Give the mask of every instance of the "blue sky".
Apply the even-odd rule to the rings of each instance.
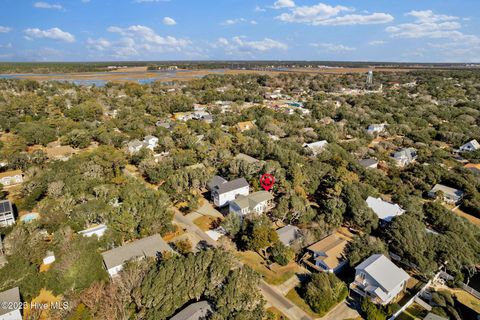
[[[54,0],[37,1],[21,0],[0,0],[0,61],[94,61],[117,60],[205,60],[212,59],[325,60],[448,62],[480,62],[480,0],[331,0],[327,1],[305,0]]]

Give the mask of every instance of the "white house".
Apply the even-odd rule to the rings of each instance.
[[[80,234],[85,237],[90,237],[95,235],[99,238],[103,236],[107,229],[107,226],[104,224],[100,224],[86,229],[78,232]]]
[[[107,251],[102,253],[104,264],[107,271],[112,278],[116,276],[123,268],[124,263],[133,259],[142,259],[148,257],[156,258],[158,254],[165,252],[174,252],[174,250],[163,240],[159,234],[157,234],[141,239]]]
[[[0,320],[22,320],[21,307],[21,303],[19,290],[18,286],[5,291],[0,292]]]
[[[326,140],[321,140],[323,141],[319,141],[311,143],[307,143],[303,144],[303,147],[309,149],[313,154],[315,156],[324,150],[328,143]]]
[[[392,157],[396,162],[398,166],[402,167],[414,162],[415,161],[417,157],[417,153],[416,149],[412,148],[404,148],[394,153]]]
[[[367,206],[373,210],[380,220],[386,222],[390,222],[394,217],[402,215],[405,211],[397,204],[393,204],[385,201],[380,198],[375,198],[369,196],[366,201],[367,202]]]
[[[133,154],[134,153],[139,152],[144,146],[144,145],[141,141],[137,140],[133,140],[127,144],[128,151]]]
[[[459,150],[462,152],[468,152],[480,150],[480,143],[476,140],[474,139],[461,146],[460,146]]]
[[[43,259],[43,264],[46,265],[53,263],[55,260],[55,256],[53,252],[51,251],[47,251],[46,255]]]
[[[428,192],[428,196],[435,199],[440,192],[444,195],[442,200],[447,203],[453,204],[457,204],[462,198],[464,194],[465,193],[461,190],[450,187],[441,184],[437,184]]]
[[[159,139],[157,137],[149,135],[149,136],[144,137],[143,143],[144,147],[145,147],[153,151],[157,147]]]
[[[245,196],[241,195],[236,198],[229,203],[229,213],[235,213],[240,216],[244,216],[251,213],[261,214],[272,208],[272,204],[273,196],[269,192],[265,191],[259,191]]]
[[[355,268],[356,272],[354,281],[350,285],[350,289],[356,292],[362,296],[370,298],[373,303],[384,305],[391,303],[406,287],[407,282],[410,277],[403,269],[399,268],[386,257],[381,254],[374,254],[365,260]]]
[[[367,132],[371,134],[377,133],[381,133],[385,131],[386,125],[387,124],[372,124],[367,128]]]
[[[245,196],[249,194],[249,185],[247,181],[243,178],[239,178],[231,181],[228,181],[223,178],[219,176],[214,176],[212,180],[207,184],[208,189],[210,190],[212,199],[217,207],[222,207],[226,205],[231,201],[235,200],[238,196],[242,195]]]
[[[15,224],[15,218],[13,212],[13,208],[11,202],[8,200],[4,200],[0,201],[0,226],[4,226],[2,227],[9,226]]]
[[[0,173],[0,183],[4,186],[9,186],[21,183],[23,182],[23,175],[21,170],[12,170],[14,171],[9,171]]]

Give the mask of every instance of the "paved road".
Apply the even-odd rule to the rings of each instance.
[[[202,230],[191,221],[187,218],[182,215],[183,214],[176,209],[175,208],[175,212],[173,221],[183,227],[189,232],[196,234],[199,238],[203,240],[210,245],[216,247],[217,243],[211,238]]]
[[[284,314],[291,320],[314,320],[301,309],[287,299],[276,289],[262,280],[259,287],[266,301]],[[183,216],[181,212],[176,209],[173,221],[186,229],[188,232],[193,233],[209,244],[215,247],[219,245],[218,244],[190,220]]]
[[[260,288],[265,299],[269,304],[273,306],[281,312],[291,320],[314,320],[310,316],[285,297],[277,290],[270,285],[265,282],[266,281],[261,280],[260,284]]]
[[[355,319],[359,317],[360,315],[357,310],[356,310],[354,305],[352,305],[352,301],[348,301],[348,297],[347,299],[340,303],[326,315],[319,319],[322,320],[328,320]]]

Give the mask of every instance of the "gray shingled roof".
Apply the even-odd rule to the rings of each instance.
[[[463,196],[464,192],[461,190],[450,187],[440,184],[436,184],[430,191],[429,193],[433,194],[439,191],[442,191],[444,194],[449,196],[453,198],[460,198]]]
[[[257,205],[262,202],[270,200],[274,199],[273,198],[273,197],[269,192],[265,191],[258,191],[253,193],[246,196],[240,195],[242,196],[237,197],[233,202],[237,204],[239,208],[244,209],[244,208],[248,208],[251,210]]]
[[[278,235],[279,239],[284,245],[288,246],[300,236],[300,230],[298,227],[291,225],[287,225],[275,231]]]
[[[193,303],[188,306],[178,313],[171,318],[169,319],[172,320],[198,320],[203,319],[207,316],[213,312],[211,307],[209,303],[206,301],[198,301],[200,302]]]
[[[15,287],[8,290],[1,292],[0,293],[0,302],[6,302],[6,304],[0,306],[0,316],[4,315],[15,310],[19,309],[18,307],[16,308],[13,307],[18,306],[18,303],[21,302],[20,298],[19,287]]]
[[[217,191],[220,194],[229,192],[233,190],[239,189],[244,187],[248,187],[249,185],[245,178],[239,178],[231,181],[227,181],[221,177],[217,176],[214,176],[213,178],[208,184],[209,189]]]
[[[115,248],[102,253],[103,259],[107,269],[117,266],[121,265],[131,259],[141,257],[156,257],[157,253],[160,253],[165,251],[174,252],[174,250],[161,238],[159,234],[156,234],[151,236],[129,243],[120,247]]]
[[[404,270],[398,267],[392,262],[388,258],[381,254],[374,254],[365,260],[354,269],[361,270],[371,276],[386,292],[390,292],[402,282],[408,280],[410,277]]]
[[[369,167],[378,163],[378,161],[377,160],[373,158],[368,158],[370,159],[365,159],[359,160],[359,164],[363,166],[364,167]]]

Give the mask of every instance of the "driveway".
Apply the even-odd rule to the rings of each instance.
[[[282,295],[279,291],[272,286],[261,280],[259,287],[265,299],[269,304],[273,306],[281,312],[291,320],[313,320],[313,318],[311,317],[301,309],[289,300]]]
[[[190,233],[194,233],[196,235],[210,246],[217,247],[217,243],[211,238],[202,230],[197,226],[190,220],[184,216],[183,217],[182,213],[175,208],[175,212],[173,222],[181,226],[186,229],[186,231]]]
[[[319,319],[322,320],[337,320],[350,319],[354,319],[361,316],[356,309],[358,306],[358,302],[350,297],[347,297],[344,301],[340,303],[326,315]]]
[[[206,215],[218,218],[223,218],[223,215],[210,204],[206,199],[202,199],[203,204],[198,208],[195,212],[201,215]]]

